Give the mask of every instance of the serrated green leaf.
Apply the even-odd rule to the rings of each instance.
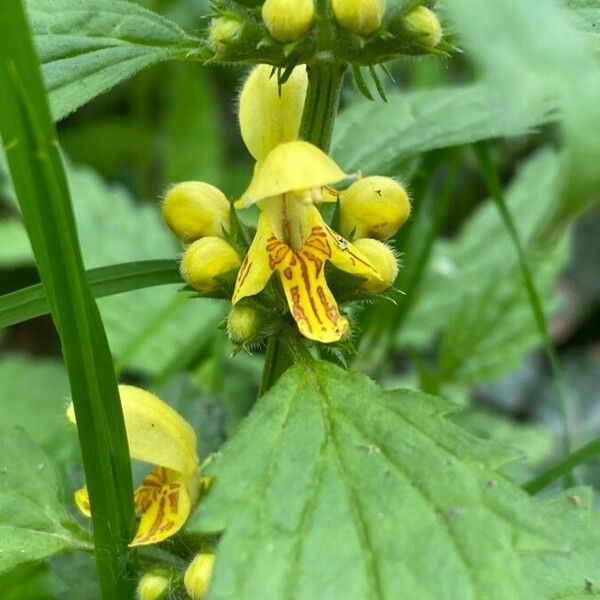
[[[20,564],[38,560],[42,560],[62,551],[78,549],[91,549],[91,545],[85,539],[78,527],[58,500],[58,484],[53,467],[43,453],[28,437],[22,429],[8,431],[4,430],[0,432],[0,572],[6,571]]]
[[[506,111],[492,87],[481,84],[467,86],[414,92],[397,92],[388,94],[388,103],[375,103],[357,102],[341,113],[337,121],[332,144],[333,157],[348,171],[361,170],[366,174],[377,174],[390,173],[396,175],[406,161],[426,151],[471,143],[490,138],[520,135],[530,132],[536,126],[549,120],[551,105],[542,100],[526,114],[514,114]]]
[[[442,383],[456,383],[471,385],[486,382],[516,367],[526,352],[541,342],[539,330],[533,318],[520,270],[516,267],[499,275],[475,292],[451,314],[445,329],[439,353],[437,375]],[[536,285],[546,307],[553,305],[556,278],[566,262],[568,255],[568,247],[564,238],[552,251],[533,262]]]
[[[544,503],[533,499],[496,471],[510,456],[494,445],[475,438],[444,417],[450,405],[440,399],[409,390],[385,392],[363,375],[347,372],[327,363],[295,366],[266,394],[208,469],[215,483],[188,525],[193,532],[225,530],[218,551],[213,583],[206,599],[334,599],[361,600],[409,598],[429,599],[504,600],[564,598],[582,592],[587,578],[596,581],[600,527],[597,515],[578,510],[573,503]]]
[[[517,276],[518,262],[517,255],[507,232],[493,203],[485,202],[467,220],[457,238],[450,242],[443,240],[437,242],[419,290],[419,297],[400,334],[400,343],[417,346],[428,343],[435,333],[446,328],[450,317],[478,298],[483,298],[495,281],[514,281]],[[560,160],[553,151],[541,150],[524,163],[506,192],[506,201],[528,253],[532,256],[538,255],[543,258],[550,250],[544,238],[544,232],[559,204]]]
[[[132,2],[119,0],[28,0],[27,6],[54,118],[61,119],[83,104],[146,67],[166,60],[198,56],[202,50],[202,42],[185,32],[177,25],[167,19]]]

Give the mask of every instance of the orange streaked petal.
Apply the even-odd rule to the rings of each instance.
[[[256,294],[263,290],[267,283],[272,273],[273,269],[269,261],[269,256],[266,249],[268,240],[273,234],[266,211],[261,211],[257,227],[256,234],[246,256],[243,261],[238,274],[232,301],[234,305],[242,299]]]
[[[136,536],[130,545],[135,546],[152,544],[160,542],[175,534],[183,525],[189,516],[191,509],[191,499],[184,480],[181,474],[173,470],[162,467],[157,467],[146,477],[139,488],[135,491],[134,501],[136,509],[141,516]]]
[[[85,516],[89,518],[91,517],[91,510],[88,492],[86,485],[74,492],[74,499],[77,506],[80,512]]]
[[[331,256],[331,243],[324,226],[318,225],[313,228],[300,251],[296,253],[288,246],[273,236],[269,241],[267,248],[272,265],[279,272],[290,311],[297,324],[300,331],[305,337],[324,343],[330,343],[340,340],[348,330],[348,321],[340,314],[336,301],[326,283],[324,271],[325,263]]]

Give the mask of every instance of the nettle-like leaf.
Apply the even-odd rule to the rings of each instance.
[[[193,58],[202,52],[202,42],[182,30],[179,26],[165,18],[132,2],[120,0],[28,0],[27,6],[44,77],[49,94],[54,119],[62,118],[83,104],[146,67],[165,60]]]
[[[58,497],[58,484],[53,466],[42,452],[20,428],[10,431],[0,430],[0,572],[6,571],[20,564],[44,559],[63,551],[78,549],[91,549],[91,545],[85,535],[60,503]]]
[[[508,310],[506,314],[498,315],[498,319],[513,323],[524,322],[526,310],[530,310],[521,279],[517,255],[509,235],[493,203],[487,201],[471,215],[456,238],[450,242],[442,240],[437,241],[420,287],[418,301],[400,333],[399,342],[404,345],[419,346],[430,342],[434,335],[450,326],[466,308],[481,306],[492,296],[491,310]],[[559,181],[560,159],[554,152],[545,149],[538,152],[522,165],[515,179],[506,189],[506,201],[530,258],[534,258],[538,267],[543,267],[544,277],[537,278],[541,293],[545,300],[551,297],[555,278],[567,256],[567,246],[554,240],[548,245],[544,231],[559,206]],[[527,334],[515,339],[511,352],[517,358],[530,348],[535,340],[532,328],[534,323],[530,316]],[[484,323],[477,323],[475,311],[469,319],[475,325],[483,327]],[[517,302],[512,303],[505,297],[512,295]]]
[[[231,599],[360,600],[414,598],[421,600],[540,599],[579,597],[588,588],[599,589],[597,565],[600,558],[600,520],[586,508],[565,498],[549,504],[530,497],[497,470],[512,454],[467,433],[444,416],[451,405],[440,399],[410,390],[384,391],[363,375],[347,372],[326,362],[294,366],[260,402],[206,471],[215,478],[211,491],[192,518],[189,529],[198,533],[224,530],[208,600]]]
[[[337,121],[332,147],[333,156],[347,171],[362,170],[364,174],[387,173],[397,175],[406,161],[426,151],[471,143],[490,138],[521,135],[527,133],[540,124],[549,120],[552,116],[550,103],[541,98],[526,114],[507,111],[499,96],[492,87],[484,84],[476,84],[468,86],[411,92],[397,92],[389,94],[387,103],[358,101],[341,113]]]

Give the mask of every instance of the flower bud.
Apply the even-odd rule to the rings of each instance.
[[[359,35],[366,36],[378,29],[381,25],[386,6],[385,0],[332,0],[333,12],[338,23],[342,28]]]
[[[262,320],[257,310],[249,306],[238,306],[233,307],[227,319],[227,330],[230,340],[236,344],[247,344],[256,341],[261,330]]]
[[[186,249],[181,262],[180,271],[183,278],[191,287],[202,292],[209,292],[218,287],[219,283],[215,278],[235,269],[242,263],[235,249],[224,240],[217,237],[205,237],[194,242]]]
[[[230,205],[225,196],[219,189],[207,183],[195,181],[178,183],[169,190],[162,206],[163,217],[167,225],[177,237],[186,242],[191,242],[203,237],[210,236],[223,237],[223,230],[228,230]]]
[[[266,27],[273,38],[280,42],[284,43],[294,41],[303,37],[310,29],[314,21],[315,9],[313,0],[266,0],[262,9],[262,17]]]
[[[185,572],[184,577],[184,585],[189,596],[194,600],[200,600],[205,594],[208,589],[212,574],[215,558],[214,554],[201,553],[196,556]]]
[[[380,275],[381,279],[369,278],[361,285],[361,289],[372,295],[381,293],[393,285],[399,270],[396,256],[392,250],[385,244],[377,240],[366,238],[355,240],[354,246],[363,253]]]
[[[220,17],[212,19],[209,33],[209,44],[212,49],[217,52],[225,52],[228,45],[237,41],[241,34],[243,26],[238,20],[228,17]]]
[[[436,14],[428,8],[424,6],[419,6],[408,13],[404,18],[410,29],[423,34],[416,40],[425,46],[434,47],[442,40],[442,28],[439,20]]]
[[[140,580],[137,589],[137,600],[159,600],[166,599],[169,586],[169,578],[161,573],[158,572],[154,573],[145,573]]]
[[[359,179],[340,195],[340,227],[342,235],[349,238],[354,231],[354,238],[367,238],[386,239],[394,235],[409,217],[411,208],[408,196],[404,188],[392,178],[379,176],[373,176]]]
[[[280,86],[271,66],[267,65],[258,65],[251,72],[242,89],[239,105],[239,120],[242,137],[249,151],[257,161],[264,160],[271,150],[280,144],[298,139],[308,82],[305,66],[296,67],[287,81]]]

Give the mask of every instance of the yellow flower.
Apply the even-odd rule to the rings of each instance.
[[[412,29],[422,34],[417,40],[426,46],[435,47],[441,40],[443,34],[441,24],[437,15],[427,7],[423,6],[418,6],[405,16],[405,20]]]
[[[247,81],[240,98],[240,125],[246,145],[257,160],[254,176],[247,190],[236,204],[236,208],[242,208],[258,203],[261,210],[255,237],[240,268],[232,300],[234,305],[244,298],[259,293],[265,287],[273,272],[277,272],[283,287],[290,312],[302,334],[307,338],[326,343],[339,341],[348,331],[348,322],[341,314],[325,279],[325,264],[328,260],[341,270],[366,278],[378,279],[378,273],[363,254],[327,225],[314,203],[325,201],[322,188],[349,177],[324,152],[305,141],[289,140],[291,130],[297,136],[304,97],[294,93],[288,102],[275,101],[278,85],[275,78],[254,78],[254,72]],[[288,127],[273,127],[272,123],[288,123]],[[283,87],[282,95],[286,93],[287,82]],[[260,74],[265,66],[256,68]],[[247,122],[251,114],[254,121]]]
[[[398,274],[399,269],[397,256],[392,249],[384,243],[374,239],[365,238],[354,241],[355,246],[367,257],[377,270],[379,276],[377,279],[368,277],[361,285],[361,288],[371,295],[379,294],[392,286]]]
[[[212,573],[214,566],[215,558],[214,554],[204,553],[200,553],[193,560],[185,572],[184,577],[184,585],[188,594],[192,600],[201,600],[207,592],[212,577]]]
[[[191,426],[172,408],[153,394],[138,388],[120,384],[119,390],[125,421],[131,458],[157,465],[145,478],[134,494],[135,507],[140,518],[136,535],[130,545],[135,546],[158,543],[175,534],[184,524],[198,499],[201,481],[196,435]],[[85,486],[75,493],[76,504],[83,514],[90,516],[90,503]],[[68,408],[67,415],[71,422],[76,422],[72,403]]]
[[[335,17],[340,26],[356,34],[364,36],[368,35],[380,27],[386,7],[386,0],[332,0],[332,6]]]
[[[138,600],[161,600],[166,599],[169,590],[170,580],[167,576],[158,572],[155,573],[151,572],[149,573],[144,573],[138,584],[136,596]]]
[[[299,39],[305,35],[311,27],[314,20],[315,9],[313,0],[266,0],[262,9],[262,15],[263,21],[272,37],[281,42],[290,42]]]

